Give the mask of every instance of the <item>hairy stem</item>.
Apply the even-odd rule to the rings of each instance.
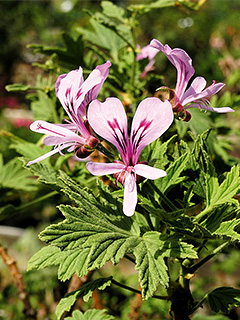
[[[229,242],[225,242],[215,249],[214,249],[212,253],[208,255],[197,263],[191,267],[188,271],[189,273],[193,273],[203,265],[207,262],[213,257],[217,254],[225,247],[229,244]]]
[[[112,283],[127,290],[131,291],[135,293],[141,294],[141,291],[125,285],[113,279],[112,278]],[[151,297],[158,299],[164,300],[168,300],[168,296],[154,295]]]

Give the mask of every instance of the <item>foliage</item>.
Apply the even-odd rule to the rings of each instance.
[[[21,218],[22,213],[30,212],[36,224],[41,222],[40,241],[46,243],[28,261],[26,283],[35,274],[52,270],[61,282],[69,283],[70,292],[66,292],[66,283],[52,304],[57,302],[56,319],[114,319],[133,312],[132,295],[125,290],[141,295],[147,310],[154,310],[163,317],[167,303],[171,304],[171,317],[176,320],[183,307],[185,312],[179,319],[186,319],[195,312],[193,319],[201,319],[201,315],[197,313],[198,308],[208,305],[212,312],[227,314],[234,307],[240,307],[240,290],[229,286],[209,288],[205,282],[200,289],[190,285],[198,275],[198,271],[205,263],[222,264],[217,259],[219,252],[233,252],[233,248],[239,246],[240,237],[239,230],[240,220],[239,197],[240,189],[239,160],[232,151],[233,145],[229,138],[238,131],[228,125],[225,115],[205,114],[199,110],[192,110],[192,118],[188,123],[175,118],[171,127],[166,133],[143,150],[140,160],[147,161],[152,167],[165,170],[168,175],[154,181],[146,179],[137,186],[138,202],[134,216],[126,217],[123,213],[123,189],[117,187],[111,176],[95,178],[86,169],[85,162],[76,160],[73,152],[64,156],[58,154],[41,162],[27,166],[28,161],[35,159],[51,150],[37,134],[25,139],[26,133],[20,138],[14,130],[3,126],[1,137],[13,154],[13,160],[9,154],[0,156],[0,176],[1,202],[0,219],[8,222],[16,215]],[[86,10],[90,27],[75,26],[74,32],[62,33],[62,45],[33,44],[28,46],[36,53],[46,56],[46,60],[36,64],[45,72],[36,78],[36,84],[11,84],[5,88],[10,92],[27,93],[33,118],[61,124],[67,116],[55,95],[55,81],[60,74],[82,67],[85,79],[96,66],[110,60],[112,64],[109,75],[98,97],[101,101],[110,96],[115,96],[122,100],[130,121],[140,101],[152,95],[166,81],[171,83],[171,73],[168,79],[152,71],[142,76],[149,60],[136,61],[136,57],[140,50],[137,44],[140,21],[145,15],[171,8],[174,15],[177,10],[196,10],[195,16],[205,1],[165,0],[146,3],[131,3],[123,8],[109,1],[102,1],[100,11]],[[116,159],[120,159],[115,147],[101,140],[91,157],[95,161],[106,162],[109,154]],[[214,96],[211,101],[214,106],[238,106],[239,97],[227,90],[221,97]],[[89,300],[95,301],[95,292],[103,303],[104,310],[90,309]],[[118,270],[127,260],[132,267],[132,277]],[[206,319],[227,319],[222,315],[210,315]],[[76,289],[72,284],[76,276],[81,282]],[[230,86],[234,87],[236,83],[232,75],[229,79]],[[138,318],[145,315],[139,305]],[[48,207],[51,196],[51,207],[57,206],[58,212]],[[38,300],[33,300],[32,305],[37,308]],[[167,39],[169,30],[162,37]],[[155,307],[153,300],[158,299]],[[48,216],[48,210],[53,213]]]

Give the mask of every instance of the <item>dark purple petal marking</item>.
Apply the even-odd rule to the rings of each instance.
[[[37,130],[38,130],[42,129],[53,133],[59,135],[63,137],[66,137],[66,135],[64,135],[58,132],[54,131],[42,126],[39,122],[37,125],[36,131]]]
[[[107,122],[110,127],[113,131],[113,133],[114,137],[119,145],[123,152],[124,156],[127,154],[127,143],[125,134],[124,129],[121,129],[117,120],[117,119],[114,118],[112,122],[108,121]],[[119,134],[120,132],[120,136]]]
[[[143,119],[140,123],[138,128],[133,131],[131,138],[132,150],[133,154],[136,153],[136,152],[138,148],[140,143],[147,133],[147,130],[151,124],[153,120],[151,121],[146,120],[148,119]]]

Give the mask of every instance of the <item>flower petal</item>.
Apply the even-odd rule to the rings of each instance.
[[[195,72],[195,71],[192,65],[192,60],[189,56],[184,50],[177,48],[172,49],[167,45],[163,46],[161,42],[155,39],[153,39],[150,43],[151,46],[157,49],[162,51],[173,65],[176,67],[177,71],[177,81],[175,91],[177,99],[181,99],[182,96],[185,90],[189,80]],[[178,102],[177,100],[176,103]]]
[[[28,166],[35,163],[39,162],[57,153],[57,152],[61,152],[64,149],[70,146],[72,144],[66,144],[59,147],[58,147],[54,149],[49,152],[48,152],[41,156],[33,160],[28,162],[27,165]]]
[[[167,175],[167,173],[163,170],[149,166],[145,164],[136,164],[134,167],[136,174],[146,178],[149,179],[154,180],[163,177]]]
[[[99,84],[95,85],[92,89],[92,90],[88,92],[87,97],[87,103],[89,103],[93,100],[97,98],[98,94],[102,87],[104,82],[108,76],[109,72],[109,67],[111,66],[111,62],[108,60],[107,62],[101,65],[98,65],[96,68],[96,70],[100,71],[101,76],[102,78]]]
[[[137,61],[141,60],[145,58],[149,58],[147,59],[152,60],[159,51],[159,50],[149,45],[146,46],[142,48],[140,53],[137,55],[136,60]]]
[[[133,174],[129,173],[130,174],[127,174],[124,185],[124,194],[123,207],[123,211],[126,216],[131,216],[134,214],[137,202],[137,191],[136,182]]]
[[[198,78],[195,78],[190,87],[186,92],[183,97],[181,104],[184,106],[191,102],[193,102],[197,100],[209,97],[215,94],[222,89],[225,84],[223,83],[215,83],[215,80],[212,85],[211,85],[205,89],[204,88],[205,87],[206,83],[205,79],[201,77],[196,77]],[[203,87],[204,82],[205,84]]]
[[[125,165],[121,163],[104,163],[92,162],[88,162],[86,165],[87,168],[90,173],[97,176],[101,176],[109,174],[113,174],[122,171],[125,167]]]
[[[97,100],[92,101],[89,106],[88,111],[88,120],[90,125],[96,133],[111,143],[116,146],[122,158],[126,165],[128,165],[129,159],[128,160],[129,148],[129,140],[127,130],[127,117],[123,106],[120,100],[116,98],[108,98],[103,104]]]
[[[166,100],[163,102],[159,99],[155,97],[151,97],[143,100],[139,105],[137,109],[132,122],[132,126],[130,140],[132,155],[131,154],[133,165],[137,163],[140,153],[143,149],[146,146],[155,140],[159,137],[169,128],[173,121],[174,116],[170,102]]]
[[[55,137],[62,138],[63,142],[70,141],[76,141],[82,144],[86,143],[85,142],[85,139],[76,134],[70,130],[61,126],[59,126],[55,124],[49,123],[45,121],[41,120],[37,120],[30,125],[30,129],[33,131],[40,133],[49,135]]]

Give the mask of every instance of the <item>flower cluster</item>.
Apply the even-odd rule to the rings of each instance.
[[[128,122],[126,113],[120,100],[112,97],[108,98],[102,103],[96,99],[109,73],[110,61],[96,67],[84,82],[82,67],[58,77],[56,84],[56,94],[68,116],[64,124],[53,124],[39,120],[32,123],[30,127],[33,131],[48,135],[42,141],[49,146],[56,146],[53,150],[38,158],[28,163],[28,165],[42,160],[58,152],[62,155],[62,150],[68,148],[67,152],[74,152],[78,158],[87,158],[99,143],[98,135],[116,147],[121,157],[121,161],[117,160],[107,163],[101,163],[89,161],[86,165],[91,174],[99,176],[113,174],[116,179],[116,183],[120,182],[124,187],[123,213],[129,217],[134,214],[137,202],[137,184],[145,178],[154,180],[165,176],[166,172],[160,169],[149,166],[145,161],[139,163],[139,156],[144,148],[162,135],[172,124],[175,114],[184,115],[184,120],[189,121],[191,116],[187,109],[194,107],[217,112],[232,112],[232,108],[215,108],[211,107],[208,97],[218,92],[225,85],[221,83],[214,83],[205,89],[206,81],[203,77],[196,77],[186,91],[188,83],[195,71],[192,65],[192,60],[184,50],[176,48],[172,49],[167,45],[163,46],[159,41],[154,39],[149,45],[143,48],[137,59],[138,60],[148,57],[150,62],[142,78],[153,66],[153,58],[161,50],[177,69],[177,82],[174,90],[166,87],[159,88],[160,92],[168,92],[166,99],[162,101],[157,97],[149,97],[140,102],[132,121],[130,136],[128,134]]]

